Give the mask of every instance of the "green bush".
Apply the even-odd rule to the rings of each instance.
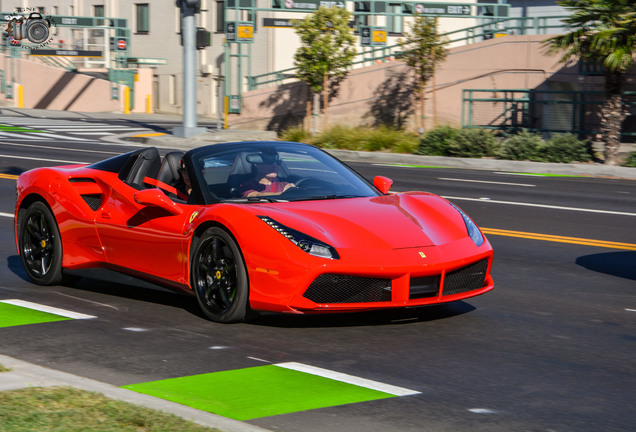
[[[388,150],[393,152],[406,153],[413,153],[417,147],[418,139],[415,134],[410,133],[393,129],[385,126],[382,126],[376,129],[366,129],[363,138],[363,149],[366,151],[384,151]]]
[[[313,138],[313,144],[320,147],[330,149],[363,150],[364,134],[360,128],[352,128],[340,125],[336,125],[320,133]]]
[[[544,144],[544,140],[537,134],[524,130],[517,134],[510,136],[503,141],[501,151],[499,157],[503,159],[512,160],[536,160],[540,159],[540,150]]]
[[[464,157],[475,158],[496,156],[500,153],[501,143],[490,131],[483,129],[467,128],[459,130],[457,134],[449,143],[447,151],[449,156],[458,157]]]
[[[304,130],[303,126],[296,126],[298,127],[293,127],[285,130],[280,136],[281,139],[285,141],[300,142],[307,142],[310,137],[310,134]]]
[[[623,166],[630,167],[636,167],[636,152],[633,152],[627,157],[623,165]]]
[[[427,132],[420,140],[416,153],[421,155],[444,156],[448,156],[448,148],[451,141],[457,136],[459,129],[448,126],[441,126]]]
[[[579,161],[583,162],[590,161],[592,157],[591,147],[588,141],[580,140],[573,134],[565,134],[561,135],[555,135],[540,148],[540,153],[541,161],[547,162],[568,163],[575,161]]]

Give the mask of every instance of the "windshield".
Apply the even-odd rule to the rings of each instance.
[[[229,202],[294,201],[378,196],[379,192],[359,175],[333,157],[314,147],[306,144],[283,142],[241,142],[212,145],[190,151],[185,157],[192,168],[206,203]]]

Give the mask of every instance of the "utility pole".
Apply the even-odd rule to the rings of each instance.
[[[197,106],[196,83],[196,46],[195,39],[196,31],[194,18],[194,14],[200,10],[200,0],[177,0],[176,4],[181,10],[181,16],[182,24],[181,28],[183,45],[183,115],[182,126],[173,128],[172,132],[174,136],[185,138],[204,133],[208,130],[203,127],[197,127]]]

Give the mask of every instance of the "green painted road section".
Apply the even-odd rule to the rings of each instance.
[[[42,133],[47,131],[31,129],[24,128],[16,126],[12,126],[0,124],[0,131],[7,132],[35,132]]]
[[[241,421],[320,408],[395,397],[395,395],[303,372],[288,369],[274,365],[249,368],[176,378],[123,386],[123,388],[154,396],[201,410]]]
[[[24,325],[70,320],[71,318],[45,312],[38,311],[32,309],[0,302],[0,328]]]

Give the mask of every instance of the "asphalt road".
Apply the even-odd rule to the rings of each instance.
[[[269,315],[247,324],[221,325],[203,319],[193,298],[126,281],[84,278],[77,285],[42,288],[29,283],[15,249],[11,216],[15,199],[13,176],[36,166],[61,164],[65,161],[96,161],[126,151],[129,147],[98,141],[99,136],[56,131],[60,138],[39,140],[0,136],[0,245],[0,298],[16,298],[97,316],[93,319],[0,328],[0,353],[119,386],[136,383],[287,362],[297,362],[417,391],[415,395],[348,404],[253,419],[248,423],[280,431],[631,431],[636,423],[636,362],[636,182],[632,180],[529,176],[450,168],[413,168],[350,163],[365,176],[385,175],[394,179],[394,191],[427,190],[446,197],[466,210],[487,233],[496,253],[493,271],[496,289],[480,297],[447,305],[413,310],[309,317]]]

